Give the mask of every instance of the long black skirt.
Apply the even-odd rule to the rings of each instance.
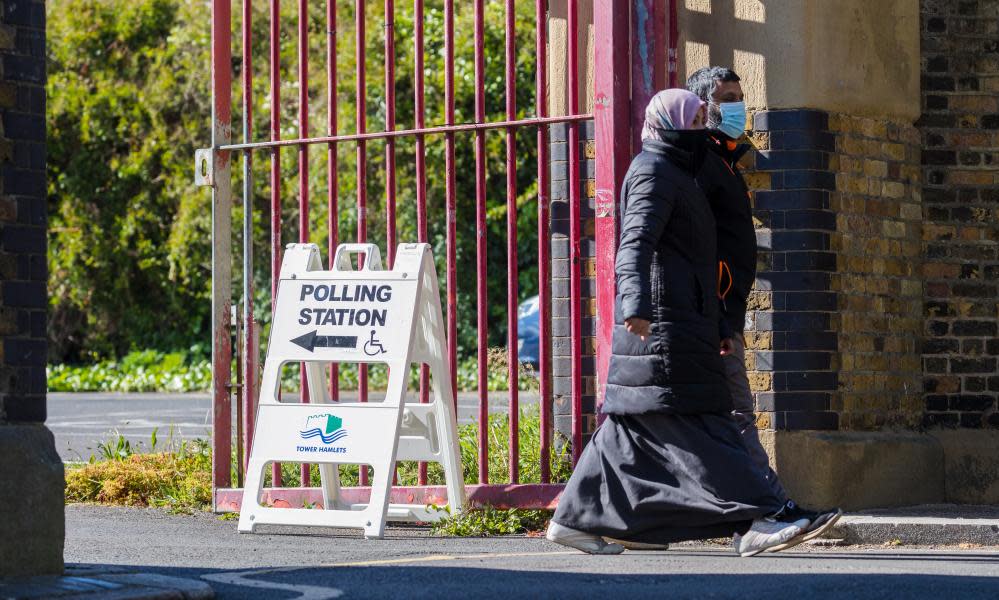
[[[754,464],[732,417],[727,414],[680,415],[645,414],[641,415],[609,415],[585,449],[561,497],[553,520],[564,526],[602,536],[651,543],[662,543],[730,536],[747,528],[752,520],[776,512],[783,504]]]

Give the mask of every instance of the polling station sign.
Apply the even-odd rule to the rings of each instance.
[[[454,408],[438,282],[430,247],[426,244],[400,244],[392,271],[382,271],[378,248],[371,244],[346,244],[339,246],[329,269],[323,269],[316,244],[291,244],[285,250],[256,416],[256,434],[250,452],[238,528],[242,532],[253,532],[259,524],[272,524],[361,528],[366,537],[382,537],[387,519],[433,521],[443,515],[416,504],[397,504],[389,501],[396,461],[430,461],[442,463],[451,514],[463,509],[465,501]],[[266,471],[273,462],[318,464],[321,483],[323,509],[281,508],[260,504]],[[388,366],[389,378],[383,402],[333,402],[326,369],[330,363],[383,363]],[[370,465],[373,471],[368,504],[347,505],[339,492],[339,465]],[[283,401],[279,394],[282,366],[291,363],[302,363],[310,390],[310,404]],[[415,364],[428,366],[432,393],[429,403],[407,402],[408,375]],[[363,255],[360,268],[353,268],[351,255]]]
[[[313,353],[318,348],[359,349],[367,356],[376,357],[386,352],[383,335],[378,335],[389,323],[393,294],[393,286],[387,283],[375,284],[344,284],[302,281],[298,283],[298,289],[290,292],[297,295],[299,305],[297,321],[306,331],[290,341]]]
[[[393,336],[390,332],[405,330],[410,324],[416,281],[415,276],[399,281],[397,274],[376,269],[352,271],[352,276],[363,280],[349,282],[330,280],[329,272],[306,272],[308,278],[282,279],[279,292],[279,301],[283,307],[292,306],[275,315],[275,331],[280,332],[279,349],[294,348],[304,357],[319,358],[330,361],[351,360],[362,362],[386,360],[386,354],[401,342],[400,336]],[[366,258],[372,266],[380,263],[380,256]]]

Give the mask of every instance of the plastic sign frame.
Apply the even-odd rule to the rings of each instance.
[[[393,270],[383,272],[378,247],[372,244],[343,244],[338,247],[329,270],[323,270],[317,244],[289,244],[283,259],[271,333],[265,363],[256,418],[256,433],[249,459],[238,530],[249,534],[260,524],[362,528],[366,538],[382,538],[387,520],[435,521],[446,514],[423,505],[389,503],[396,461],[433,461],[443,464],[451,514],[462,511],[466,502],[438,282],[429,244],[399,244]],[[260,504],[265,469],[272,461],[319,464],[323,504],[322,509],[269,507]],[[332,402],[324,367],[332,363],[385,363],[390,373],[384,402]],[[339,464],[369,465],[374,468],[369,503],[347,505],[340,496]],[[283,365],[303,362],[311,397],[311,404],[281,402],[278,395]],[[428,404],[407,402],[407,382],[412,364],[429,366],[432,392]],[[355,270],[351,259],[354,254],[363,255],[363,267]]]

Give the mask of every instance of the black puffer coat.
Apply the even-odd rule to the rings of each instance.
[[[721,290],[728,291],[721,305],[721,337],[731,337],[736,333],[742,334],[744,328],[748,299],[756,278],[757,243],[747,186],[737,163],[740,158],[750,149],[750,145],[739,145],[715,134],[708,141],[709,152],[697,176],[697,182],[707,197],[715,218],[719,261],[724,261],[728,267],[720,283]]]
[[[632,414],[655,413],[692,414],[731,411],[732,405],[719,352],[719,319],[716,286],[717,271],[715,222],[709,204],[693,179],[706,150],[703,137],[689,132],[669,132],[668,142],[646,141],[640,154],[633,161],[625,177],[621,195],[620,234],[616,265],[617,294],[611,356],[603,412],[610,414]],[[624,321],[633,316],[651,321],[651,334],[645,341],[625,329]]]

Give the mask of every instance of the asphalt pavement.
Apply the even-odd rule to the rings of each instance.
[[[159,510],[67,505],[66,562],[77,572],[110,569],[196,579],[210,584],[221,599],[266,598],[438,598],[445,597],[504,598],[753,598],[782,599],[824,598],[999,599],[999,547],[809,547],[752,558],[740,558],[726,545],[683,544],[662,552],[627,552],[618,556],[590,556],[566,549],[536,537],[440,538],[419,527],[391,528],[384,540],[364,540],[357,531],[269,527],[256,534],[237,534],[236,523],[209,514],[171,515]]]
[[[98,455],[97,444],[119,434],[125,437],[134,446],[149,451],[153,429],[157,430],[158,446],[172,442],[210,437],[212,422],[211,399],[208,394],[112,393],[48,393],[48,427],[55,434],[56,448],[64,461],[87,461],[92,454]],[[476,423],[479,399],[477,392],[460,392],[458,398],[458,424]],[[490,412],[506,412],[508,408],[508,394],[504,392],[490,392],[489,397]],[[519,392],[520,407],[526,407],[537,403],[537,395],[529,392]],[[356,392],[346,392],[341,395],[343,401],[356,401]],[[371,392],[369,401],[380,401],[384,396],[383,392]]]

